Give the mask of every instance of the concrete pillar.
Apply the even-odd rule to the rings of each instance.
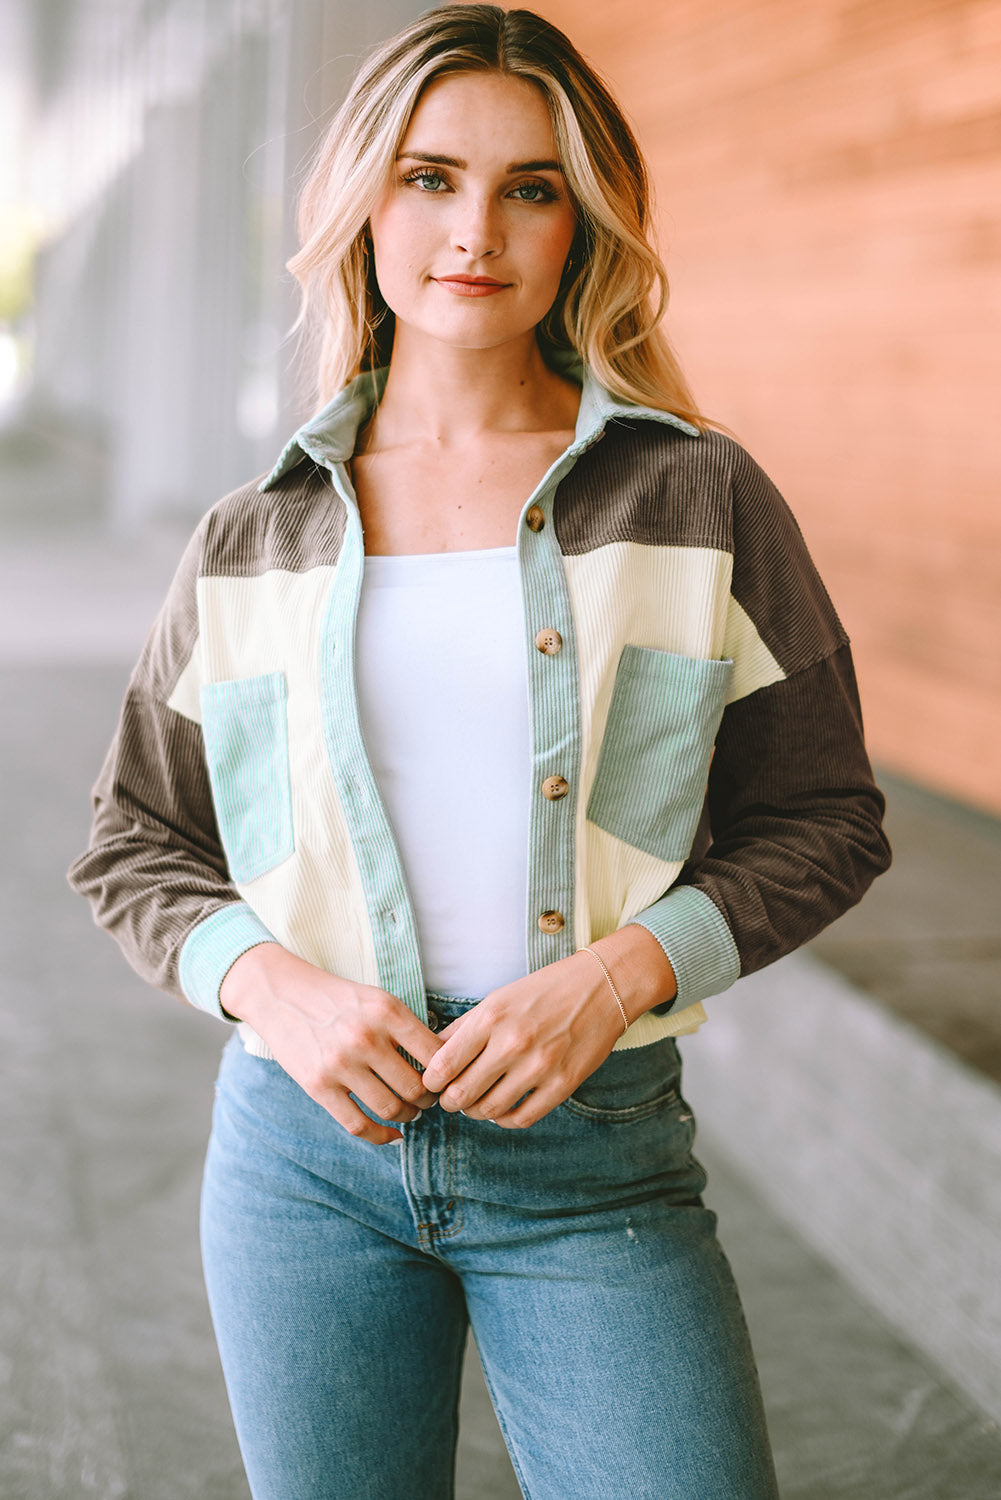
[[[126,28],[121,13],[75,12],[72,33],[90,70],[75,78],[69,60],[51,80],[46,104],[64,163],[80,153],[82,138],[108,148],[107,130],[121,132],[121,158],[47,246],[40,265],[37,405],[63,433],[74,423],[107,441],[110,476],[104,504],[111,529],[134,533],[158,514],[196,516],[227,490],[269,467],[287,436],[312,408],[312,382],[287,335],[297,313],[297,288],[283,266],[296,247],[293,210],[305,168],[363,52],[421,13],[422,0],[389,0],[363,7],[346,0],[233,0],[229,7],[171,8],[144,22],[137,8]],[[63,487],[66,515],[92,513],[100,497],[91,493],[84,507],[70,476]]]

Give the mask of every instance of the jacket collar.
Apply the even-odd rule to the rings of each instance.
[[[283,449],[273,469],[258,487],[262,491],[268,490],[286,473],[308,457],[324,467],[349,461],[354,452],[358,431],[381,397],[388,374],[388,366],[359,376],[340,391],[325,408],[299,428]],[[698,429],[671,412],[629,402],[603,388],[573,354],[553,361],[555,368],[581,383],[582,392],[571,453],[581,452],[599,439],[608,423],[617,419],[648,420],[671,426],[690,436],[699,436]]]

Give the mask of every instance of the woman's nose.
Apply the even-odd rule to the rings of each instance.
[[[503,247],[502,232],[496,207],[490,201],[467,199],[464,203],[458,204],[452,234],[454,248],[474,259],[498,255]]]

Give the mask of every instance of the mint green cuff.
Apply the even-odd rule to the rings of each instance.
[[[675,972],[679,992],[670,1010],[675,1012],[726,990],[740,975],[740,957],[730,929],[722,913],[709,896],[696,887],[683,885],[672,888],[666,895],[631,919],[649,930],[659,940]]]
[[[193,929],[185,941],[180,955],[179,972],[180,983],[186,997],[192,1004],[221,1019],[233,1020],[223,1012],[219,997],[219,991],[226,974],[238,958],[252,947],[276,940],[245,902],[235,902],[217,910]]]

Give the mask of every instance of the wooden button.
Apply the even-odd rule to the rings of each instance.
[[[569,789],[569,784],[566,779],[559,775],[555,775],[546,778],[542,783],[541,789],[544,796],[550,800],[559,800],[566,796]]]
[[[544,627],[536,634],[535,643],[536,647],[542,654],[555,655],[561,650],[563,642],[560,633],[553,627]]]
[[[526,513],[526,523],[532,532],[539,532],[545,525],[545,515],[542,509],[537,505],[532,505]]]
[[[557,911],[545,911],[538,918],[538,928],[545,933],[552,934],[558,933],[563,929],[565,922],[563,915]]]

